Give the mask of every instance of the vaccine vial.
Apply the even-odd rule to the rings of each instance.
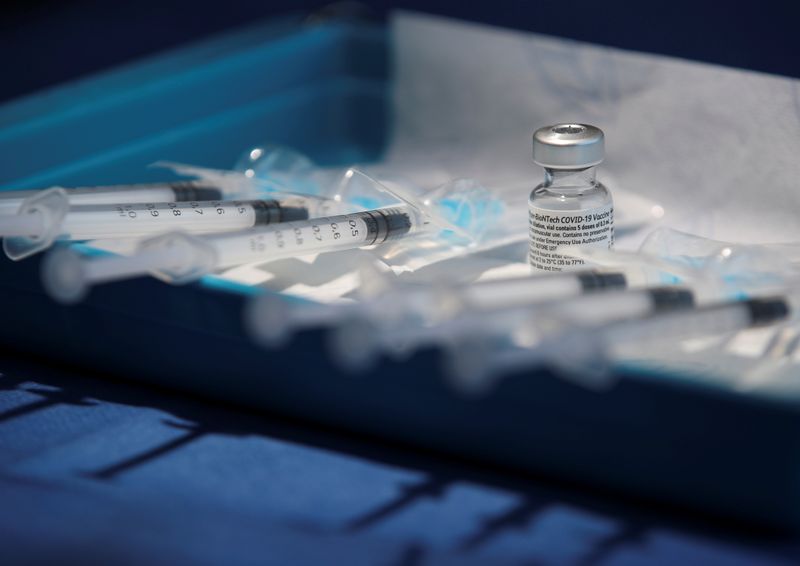
[[[581,266],[584,262],[565,253],[556,253],[555,249],[572,246],[612,248],[614,243],[614,214],[612,197],[607,189],[596,180],[596,166],[604,159],[604,134],[599,128],[584,124],[558,124],[538,129],[533,136],[533,161],[545,169],[544,181],[531,192],[529,200],[529,231],[530,237],[529,262],[535,271],[560,271]]]

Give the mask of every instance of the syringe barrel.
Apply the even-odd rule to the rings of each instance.
[[[300,218],[308,218],[307,210],[292,201],[290,207],[276,200],[254,200],[250,201],[209,201],[134,203],[111,205],[92,205],[71,207],[62,223],[59,236],[64,239],[77,240],[128,237],[141,237],[176,230],[194,234],[202,234],[240,230]]]
[[[447,302],[427,291],[417,288],[409,288],[392,303],[404,303],[403,313],[409,313],[416,309],[420,317],[439,321],[421,327],[394,320],[389,324],[378,325],[376,337],[385,344],[404,344],[408,347],[438,342],[445,338],[452,339],[457,336],[480,334],[505,334],[511,328],[535,325],[541,320],[539,314],[581,316],[586,321],[586,310],[592,313],[597,304],[606,304],[606,296],[613,301],[622,301],[627,310],[646,311],[651,307],[650,295],[621,291],[626,285],[625,277],[618,273],[585,272],[564,272],[526,277],[492,280],[456,286],[452,291],[460,302],[460,307],[455,313],[445,314],[444,319],[439,318],[447,307]],[[618,309],[613,306],[595,316],[605,321],[609,315],[609,311],[618,313]],[[385,301],[380,299],[378,311],[386,321]],[[638,294],[630,301],[623,298],[629,293]],[[592,296],[595,291],[605,291],[600,297]]]
[[[572,299],[559,301],[551,305],[542,305],[534,309],[535,316],[532,320],[535,324],[537,319],[544,315],[552,315],[559,319],[583,326],[600,325],[617,320],[634,319],[657,313],[688,308],[694,306],[694,297],[690,290],[673,287],[659,287],[646,289],[614,290],[600,294],[591,294],[581,295]]]
[[[248,263],[263,262],[309,254],[371,246],[404,236],[414,231],[418,223],[417,217],[405,206],[394,207],[295,222],[288,222],[240,233],[222,234],[209,237],[208,242],[216,249],[219,267],[227,267]]]
[[[517,305],[527,305],[545,301],[567,298],[602,290],[624,289],[627,283],[623,273],[601,273],[584,271],[582,272],[560,272],[529,277],[492,280],[471,284],[455,289],[467,307],[485,310],[497,309]]]
[[[205,201],[219,200],[224,197],[224,192],[220,188],[201,181],[178,181],[174,182],[86,187],[67,189],[71,206],[126,203]],[[39,190],[16,190],[12,191],[0,191],[0,214],[12,214],[16,213],[23,201],[39,192]]]
[[[667,339],[688,339],[725,334],[749,328],[773,324],[787,318],[791,309],[784,298],[760,298],[707,306],[688,311],[669,313],[640,320],[623,322],[609,327],[608,332],[603,333],[603,339],[612,345],[616,343],[640,342],[655,342]]]

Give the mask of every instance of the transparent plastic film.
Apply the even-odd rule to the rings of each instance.
[[[321,206],[317,215],[324,215],[383,207],[399,202],[396,197],[376,189],[372,183],[360,183],[358,179],[352,180],[351,167],[326,169],[318,167],[310,158],[292,149],[280,145],[265,144],[247,150],[235,165],[233,170],[222,170],[171,162],[157,162],[153,166],[166,168],[180,175],[190,176],[225,187],[229,196],[245,198],[265,192],[286,195],[299,195],[319,198]],[[388,186],[414,186],[404,176],[391,171],[382,171],[379,176],[369,175],[370,179],[376,178]]]
[[[425,194],[420,200],[415,200],[410,191],[397,191],[397,196],[405,202],[413,202],[423,210],[431,228],[412,240],[397,241],[381,249],[380,258],[395,272],[413,271],[446,260],[507,244],[509,232],[503,227],[503,220],[507,217],[508,205],[494,192],[487,189],[474,179],[457,179]]]
[[[234,170],[241,172],[249,178],[274,178],[279,180],[288,181],[308,177],[318,168],[309,157],[288,147],[272,144],[262,144],[246,150],[234,165]]]
[[[195,165],[168,161],[157,161],[149,167],[165,169],[178,175],[195,178],[198,182],[211,184],[220,188],[225,199],[250,198],[265,193],[274,193],[289,194],[293,193],[288,187],[274,180],[249,178],[241,172],[230,170],[209,168]]]
[[[346,168],[336,167],[328,168],[320,167],[307,156],[291,148],[274,144],[264,143],[246,150],[233,168],[251,179],[275,182],[297,193],[318,195],[365,210],[386,206],[396,203],[396,198],[356,185],[348,184],[346,178],[347,170],[354,167],[391,188],[408,187],[418,197],[425,187],[440,186],[452,178],[438,167],[431,167],[431,163],[407,162],[400,164],[374,164],[356,165]]]
[[[730,294],[739,296],[757,293],[761,294],[784,289],[796,283],[800,278],[800,245],[795,243],[763,244],[747,244],[718,241],[667,228],[661,228],[651,233],[640,248],[640,254],[661,258],[673,265],[684,265],[702,274],[704,278],[714,280]]]

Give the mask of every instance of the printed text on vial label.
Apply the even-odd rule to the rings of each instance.
[[[530,239],[529,262],[534,268],[544,271],[560,271],[566,268],[583,265],[583,260],[555,253],[556,248],[564,246],[578,246],[612,248],[614,241],[614,216],[613,205],[592,209],[576,211],[555,211],[538,208],[533,206],[529,207],[529,221]]]

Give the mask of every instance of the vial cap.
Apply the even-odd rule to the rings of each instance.
[[[533,135],[533,161],[544,167],[554,169],[576,169],[592,167],[602,162],[604,158],[604,136],[603,131],[593,125],[565,123],[540,128]]]

